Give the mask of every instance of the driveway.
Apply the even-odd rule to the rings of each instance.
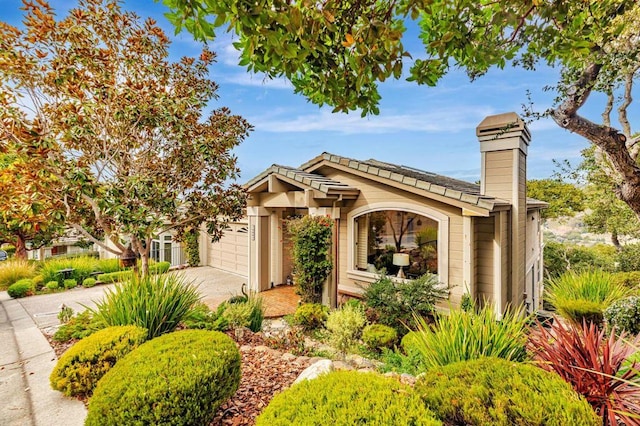
[[[33,296],[20,299],[16,299],[25,309],[39,328],[50,334],[50,328],[56,328],[59,324],[57,317],[62,304],[71,307],[76,313],[85,309],[83,305],[93,307],[96,301],[101,299],[107,289],[113,288],[114,284],[109,285],[101,285],[88,289],[80,287],[58,293]],[[246,278],[206,266],[202,266],[173,272],[172,273],[184,276],[186,280],[197,284],[204,303],[214,308],[223,301],[234,295],[240,294],[242,284],[246,282]]]

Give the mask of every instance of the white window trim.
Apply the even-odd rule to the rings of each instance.
[[[402,211],[418,214],[430,218],[438,223],[438,278],[440,282],[448,287],[449,269],[449,217],[445,214],[429,207],[413,203],[399,202],[379,202],[370,204],[353,210],[347,214],[347,276],[352,279],[365,282],[373,282],[378,278],[378,274],[368,272],[355,269],[356,247],[356,234],[355,219],[364,214],[385,210]]]

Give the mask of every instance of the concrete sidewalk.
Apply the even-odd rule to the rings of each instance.
[[[41,330],[52,333],[59,324],[57,317],[61,303],[73,308],[75,312],[83,311],[83,306],[93,306],[95,300],[99,300],[112,285],[104,285],[88,289],[78,288],[63,292],[17,299],[10,298],[5,290],[0,293],[0,426],[68,426],[83,425],[87,414],[83,403],[75,399],[64,397],[62,393],[52,390],[49,384],[49,376],[57,361],[55,354]],[[245,278],[208,267],[196,267],[177,272],[188,280],[197,283],[204,302],[213,307],[230,297],[239,294]]]
[[[10,298],[5,290],[0,295],[0,391],[0,417],[2,425],[21,426],[68,426],[83,425],[87,413],[83,403],[77,400],[65,397],[59,392],[52,390],[49,385],[49,376],[57,360],[54,352],[32,318],[18,301]]]

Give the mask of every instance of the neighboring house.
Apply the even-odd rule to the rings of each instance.
[[[185,265],[187,262],[185,251],[182,243],[178,242],[173,239],[173,233],[170,231],[166,231],[153,236],[151,243],[150,258],[151,259],[157,262],[169,261],[172,267]],[[100,258],[116,258],[118,256],[110,251],[99,246]],[[106,243],[112,248],[116,248],[112,242]]]
[[[50,246],[47,246],[36,249],[28,250],[27,255],[29,259],[38,260],[42,260],[53,257],[71,255],[78,255],[84,253],[94,252],[95,250],[94,244],[87,244],[86,242],[79,233],[71,228],[65,230],[64,235],[53,241]]]
[[[526,124],[513,112],[485,118],[477,128],[481,154],[481,181],[478,185],[403,166],[372,160],[361,161],[324,153],[297,168],[274,165],[247,183],[249,197],[246,223],[234,223],[219,243],[202,245],[202,262],[228,271],[247,275],[250,288],[258,292],[287,281],[292,275],[289,238],[282,224],[288,217],[307,214],[328,216],[334,220],[333,250],[334,270],[328,281],[325,302],[335,306],[340,294],[360,295],[363,287],[376,280],[382,267],[393,275],[404,262],[403,273],[409,277],[432,271],[449,290],[449,304],[458,305],[463,294],[468,293],[481,302],[485,300],[494,302],[498,315],[509,304],[525,303],[531,310],[541,306],[542,258],[542,234],[540,228],[540,212],[547,204],[526,198],[526,158],[530,137]]]

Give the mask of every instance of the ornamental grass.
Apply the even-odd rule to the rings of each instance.
[[[155,275],[139,278],[134,275],[131,279],[108,290],[104,298],[96,304],[96,308],[88,308],[96,319],[103,320],[108,326],[125,325],[136,325],[148,330],[148,339],[173,331],[186,315],[200,299],[196,285],[185,280],[182,276],[172,274],[170,275]]]
[[[417,332],[413,333],[412,344],[414,348],[420,355],[422,366],[427,369],[450,364],[455,362],[478,359],[484,357],[494,357],[514,361],[524,361],[527,357],[526,346],[527,340],[526,333],[529,320],[521,308],[506,312],[500,321],[496,320],[493,305],[486,305],[476,313],[459,310],[451,310],[449,314],[436,317],[434,326],[428,325],[424,319],[416,316]]]
[[[594,409],[602,418],[605,425],[618,426],[618,420],[627,425],[640,425],[640,364],[634,362],[629,366],[626,362],[640,344],[640,336],[628,340],[624,333],[618,336],[612,331],[601,330],[593,323],[584,323],[580,326],[572,324],[565,326],[556,321],[549,330],[539,325],[531,334],[528,347],[541,368],[555,372],[566,381],[571,384],[575,391],[584,396]]]

